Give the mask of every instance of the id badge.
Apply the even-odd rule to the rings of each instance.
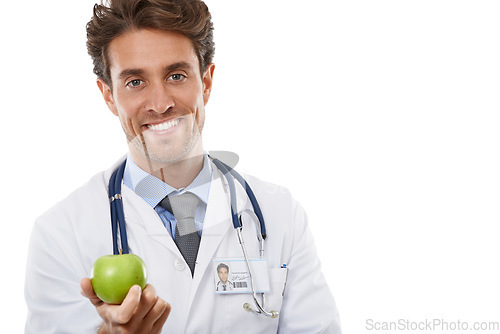
[[[242,258],[214,258],[212,262],[214,276],[215,292],[219,294],[236,293],[252,293],[252,288],[250,279],[250,275],[248,271],[246,261]],[[255,291],[259,293],[269,292],[269,280],[267,262],[265,259],[250,259],[249,263],[252,273]]]

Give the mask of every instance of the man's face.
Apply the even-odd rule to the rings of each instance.
[[[199,68],[199,62],[191,42],[187,37],[175,33],[144,29],[129,31],[111,41],[108,52],[112,89],[98,78],[98,85],[110,110],[119,118],[127,139],[132,158],[142,168],[171,163],[202,154],[201,134],[205,119],[204,109],[210,95],[214,65],[210,64],[202,78]]]
[[[225,268],[220,268],[218,272],[218,276],[219,276],[221,282],[224,284],[227,282],[228,276],[228,270]]]

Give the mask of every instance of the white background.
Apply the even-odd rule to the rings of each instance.
[[[345,333],[370,333],[366,319],[380,322],[404,319],[415,321],[437,318],[447,321],[500,321],[500,205],[500,113],[500,3],[496,1],[457,0],[383,1],[269,0],[239,1],[209,0],[215,24],[216,58],[215,81],[204,134],[206,150],[231,150],[240,156],[239,170],[288,187],[306,208],[326,275],[338,304]],[[0,284],[3,290],[0,316],[2,325],[13,323],[11,332],[22,332],[26,314],[23,293],[25,263],[30,230],[35,218],[126,152],[125,140],[117,120],[106,108],[96,86],[90,59],[85,49],[85,29],[94,1],[26,1],[11,1],[3,5],[1,25],[2,104],[1,222],[0,245],[3,256]]]

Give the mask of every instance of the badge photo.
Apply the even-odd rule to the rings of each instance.
[[[245,260],[237,258],[221,258],[213,260],[215,291],[217,293],[252,293],[251,280]],[[255,285],[255,290],[260,293],[269,292],[269,280],[267,266],[267,261],[260,259],[251,259],[249,261],[253,274],[253,282]]]

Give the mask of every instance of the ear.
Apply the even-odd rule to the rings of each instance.
[[[204,104],[205,106],[208,102],[210,97],[212,86],[214,69],[216,64],[210,63],[207,67],[203,77],[203,94]]]
[[[97,83],[98,87],[102,94],[106,104],[112,113],[116,116],[118,116],[118,112],[113,98],[112,92],[109,86],[102,79],[98,78]]]

